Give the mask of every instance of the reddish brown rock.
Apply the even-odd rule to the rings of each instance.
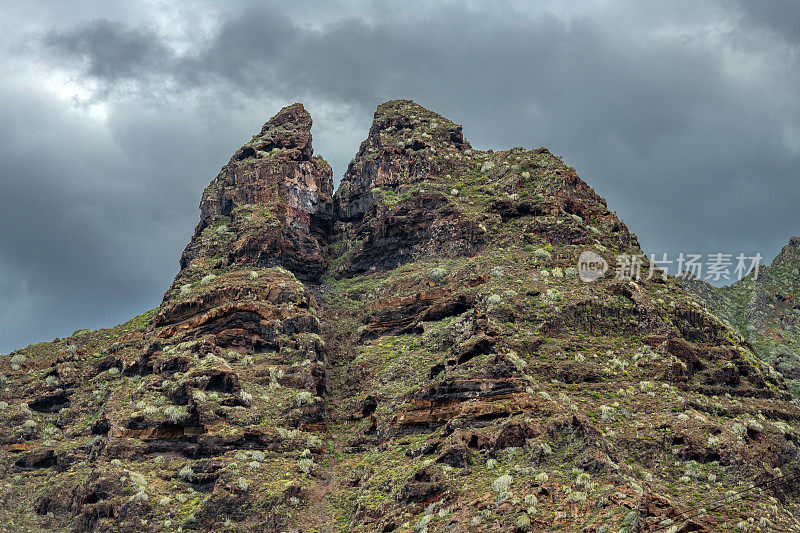
[[[302,280],[318,279],[326,265],[325,248],[328,229],[332,222],[332,203],[333,185],[331,168],[321,157],[313,156],[311,140],[311,117],[301,104],[294,104],[283,109],[262,127],[261,132],[236,152],[228,163],[206,189],[201,202],[201,219],[194,236],[181,257],[182,270],[176,281],[182,281],[207,269],[226,268],[236,265],[249,265],[262,267],[285,266]]]

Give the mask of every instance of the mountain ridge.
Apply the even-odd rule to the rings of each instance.
[[[797,397],[800,393],[800,360],[797,356],[800,351],[800,309],[795,302],[800,290],[800,237],[793,236],[769,265],[760,266],[758,273],[754,272],[725,287],[715,287],[701,280],[692,279],[684,281],[686,288],[716,314],[723,318],[748,341],[761,358],[773,365],[785,376],[792,391]]]
[[[679,280],[658,274],[639,282],[614,278],[618,255],[642,253],[637,238],[585,181],[546,148],[475,151],[458,124],[409,100],[395,100],[379,105],[368,134],[334,193],[330,166],[311,149],[311,118],[300,103],[284,108],[230,158],[203,193],[200,223],[180,259],[180,269],[159,307],[123,325],[21,349],[0,360],[3,407],[0,411],[0,521],[9,528],[72,531],[552,531],[701,531],[797,528],[798,503],[790,482],[799,472],[800,413],[781,374],[759,360],[741,336],[685,291]],[[601,279],[585,284],[575,269],[578,254],[591,249],[612,267]],[[747,487],[751,479],[765,484],[740,499],[730,489]],[[691,511],[717,498],[728,504],[703,512]]]

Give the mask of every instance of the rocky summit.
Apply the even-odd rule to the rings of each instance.
[[[615,278],[616,256],[641,252],[636,237],[577,173],[544,148],[483,151],[472,148],[459,125],[406,99],[380,104],[368,134],[334,194],[331,167],[311,150],[311,118],[300,103],[284,108],[229,160],[202,195],[200,223],[180,259],[181,268],[159,307],[119,326],[30,346],[0,358],[0,531],[310,531],[448,531],[683,532],[800,530],[798,497],[800,412],[783,377],[745,336],[734,317],[717,313],[673,279],[645,263],[641,282]],[[769,331],[778,305],[786,317],[793,300],[776,265],[751,306]],[[580,281],[576,268],[578,256],[590,249],[612,267],[595,282]],[[783,359],[797,358],[792,344]]]

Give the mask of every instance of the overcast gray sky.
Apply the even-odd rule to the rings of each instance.
[[[579,172],[639,236],[646,252],[760,252],[770,260],[791,235],[800,234],[797,217],[800,194],[800,5],[789,0],[765,2],[634,1],[530,2],[320,2],[160,1],[113,3],[28,0],[0,5],[0,335],[0,352],[87,328],[108,327],[157,306],[177,269],[177,260],[198,219],[201,192],[229,156],[281,107],[302,100],[314,118],[314,149],[333,165],[337,182],[368,129],[376,104],[392,98],[411,98],[463,125],[465,135],[477,148],[548,147]]]

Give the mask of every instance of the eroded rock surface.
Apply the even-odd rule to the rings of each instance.
[[[641,253],[635,236],[575,172],[546,149],[473,150],[457,124],[406,99],[380,105],[368,135],[333,196],[330,167],[311,151],[311,118],[299,103],[283,109],[231,159],[202,195],[200,224],[181,258],[181,269],[158,308],[119,326],[27,347],[0,359],[0,531],[643,531],[795,530],[798,499],[790,481],[797,473],[800,414],[780,373],[760,360],[738,332],[684,291],[680,281],[655,275],[638,283],[612,279],[618,253]],[[578,255],[590,248],[613,266],[607,276],[591,283],[580,282],[574,268]],[[741,498],[733,492],[756,481],[763,485]]]

